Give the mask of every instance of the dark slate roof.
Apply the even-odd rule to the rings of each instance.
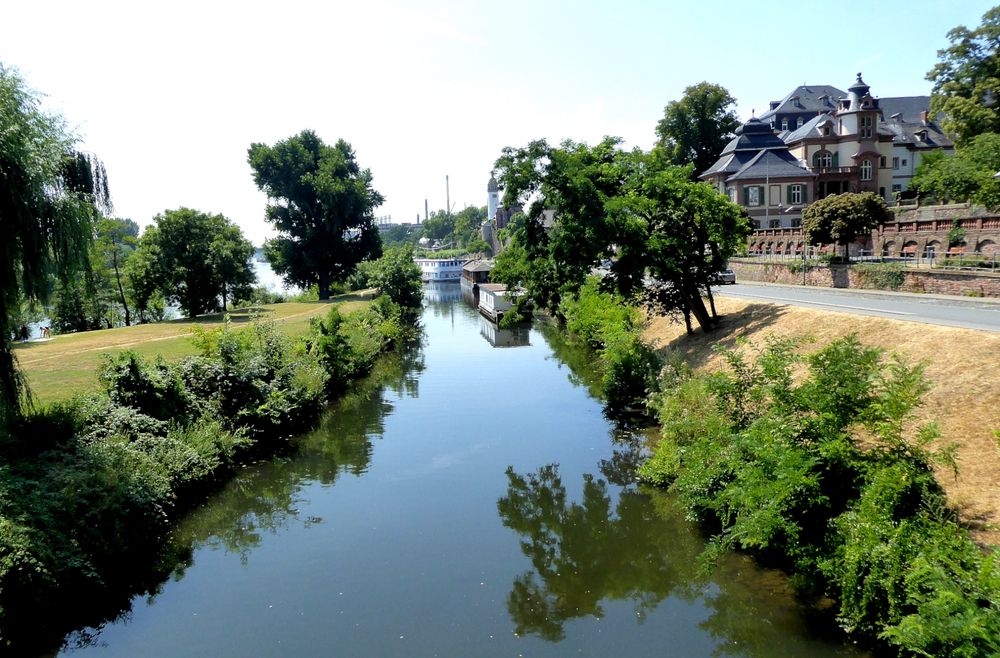
[[[767,121],[777,114],[784,114],[810,112],[826,112],[836,110],[838,106],[838,100],[846,96],[847,92],[829,85],[803,85],[796,88],[782,99],[774,109],[770,109],[761,115],[761,119]]]
[[[832,113],[824,113],[814,117],[795,130],[788,133],[783,139],[786,144],[790,144],[805,139],[823,137],[821,128],[825,122],[835,122]]]
[[[881,123],[880,128],[893,135],[893,143],[900,145],[909,145],[916,149],[951,148],[955,145],[952,140],[947,137],[938,125],[932,122],[925,124],[918,121],[914,122],[898,119]]]
[[[794,178],[793,179],[811,178],[817,175],[800,164],[798,160],[787,151],[764,150],[760,152],[744,165],[738,172],[726,179],[727,182],[750,179],[770,179],[774,180]]]
[[[748,151],[755,152],[765,148],[783,148],[784,144],[774,133],[769,124],[762,121],[754,116],[736,130],[736,137],[728,143],[721,153],[722,157],[733,152]]]
[[[930,96],[910,96],[908,97],[894,97],[880,98],[880,108],[882,112],[884,120],[888,122],[897,114],[901,115],[901,119],[907,122],[916,123],[920,121],[920,112],[930,110]]]

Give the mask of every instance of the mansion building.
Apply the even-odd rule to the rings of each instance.
[[[907,192],[914,171],[928,151],[942,149],[952,154],[955,146],[929,114],[930,96],[875,98],[860,74],[846,92],[827,85],[798,87],[780,101],[771,101],[768,111],[744,123],[710,168],[699,175],[748,211],[756,232],[750,238],[750,250],[800,254],[803,247],[801,228],[802,209],[815,200],[843,192],[874,192],[891,205]],[[872,248],[860,244],[856,248]]]

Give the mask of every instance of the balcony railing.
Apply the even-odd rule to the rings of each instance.
[[[808,167],[809,170],[815,173],[822,175],[836,174],[837,175],[853,175],[857,173],[858,167],[854,166],[832,166],[830,167]]]

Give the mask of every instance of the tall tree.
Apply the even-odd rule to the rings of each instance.
[[[844,256],[847,257],[847,246],[860,236],[866,235],[876,228],[892,220],[894,216],[881,197],[871,192],[832,195],[816,201],[804,210],[802,224],[803,231],[810,244],[821,245],[833,243],[844,247]]]
[[[591,272],[601,261],[613,261],[603,285],[631,298],[641,295],[661,311],[678,311],[697,320],[705,330],[714,327],[715,319],[704,306],[703,295],[710,295],[711,276],[723,266],[749,232],[749,224],[740,209],[708,184],[690,182],[691,168],[673,166],[660,148],[649,153],[621,151],[618,138],[607,138],[594,147],[568,141],[557,149],[540,140],[522,149],[506,148],[496,164],[506,204],[532,199],[524,224],[514,234],[511,247],[500,254],[494,276],[510,285],[523,286],[537,304],[557,311],[562,297],[575,294]]]
[[[921,194],[929,194],[941,200],[970,201],[995,209],[1000,208],[1000,181],[993,177],[1000,168],[1000,133],[984,133],[973,138],[957,148],[954,156],[950,157],[939,151],[933,151],[925,156],[918,167],[911,182],[911,187]]]
[[[361,261],[378,257],[381,252],[381,242],[374,220],[374,209],[384,201],[383,196],[373,189],[371,170],[360,168],[350,144],[340,138],[333,146],[326,145],[313,131],[308,130],[270,146],[256,142],[249,147],[248,158],[258,188],[267,194],[269,201],[265,217],[278,230],[279,236],[265,243],[265,252],[274,270],[289,283],[305,287],[317,284],[320,299],[329,299],[331,283],[344,280]]]
[[[110,198],[103,168],[94,157],[75,151],[75,141],[60,116],[42,112],[36,95],[16,72],[0,64],[0,227],[0,423],[18,415],[26,389],[17,369],[11,343],[12,330],[11,319],[24,301],[44,301],[48,298],[52,273],[67,281],[76,269],[86,267],[87,249],[92,236],[92,224],[99,212],[110,211]]]
[[[706,82],[686,87],[683,97],[677,101],[671,101],[665,108],[663,117],[656,126],[657,146],[665,151],[672,164],[679,165],[694,164],[691,176],[694,180],[712,165],[739,125],[739,121],[734,109],[736,101],[723,86]]]
[[[99,256],[109,270],[114,280],[109,282],[113,285],[124,313],[124,321],[126,326],[131,326],[131,314],[123,283],[123,277],[124,265],[137,245],[139,233],[139,225],[130,219],[104,218],[98,222],[96,234],[96,244]]]
[[[972,31],[962,25],[954,28],[947,35],[951,45],[938,51],[939,62],[926,76],[933,83],[931,108],[935,113],[943,112],[945,117],[942,123],[945,129],[954,134],[959,145],[966,143],[979,134],[1000,132],[1000,32],[1000,5],[989,10],[984,14],[981,25]]]
[[[210,215],[187,207],[158,214],[154,219],[155,225],[148,227],[142,236],[139,249],[133,257],[139,259],[131,271],[134,278],[132,286],[148,299],[156,288],[169,300],[179,304],[189,317],[218,309],[220,299],[236,286],[244,286],[256,280],[249,261],[254,248],[237,227],[221,214]]]

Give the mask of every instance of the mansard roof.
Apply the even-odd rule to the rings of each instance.
[[[828,140],[830,135],[823,135],[822,128],[828,124],[832,124],[836,121],[833,117],[832,113],[823,113],[814,117],[795,130],[789,132],[783,137],[783,141],[787,144],[791,144],[805,139],[826,137]]]
[[[836,110],[840,99],[846,96],[846,92],[830,85],[803,85],[797,87],[780,101],[771,102],[773,107],[761,115],[761,119],[767,121],[777,114],[784,114],[814,112],[823,113]]]
[[[808,170],[793,156],[786,150],[782,151],[768,150],[761,151],[752,158],[738,171],[726,179],[726,183],[736,181],[753,179],[772,180],[814,178],[817,174]]]
[[[769,125],[754,116],[736,130],[736,136],[726,146],[720,155],[725,155],[736,152],[750,151],[754,152],[764,148],[784,148],[784,143],[773,132]]]

